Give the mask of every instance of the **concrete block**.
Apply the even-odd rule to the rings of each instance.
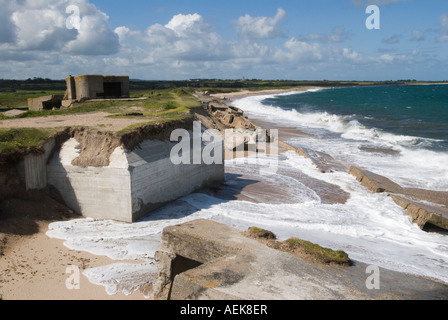
[[[202,164],[185,164],[177,165],[173,164],[170,158],[171,149],[175,145],[169,141],[147,140],[140,144],[140,148],[126,153],[122,147],[117,148],[110,157],[109,167],[78,167],[71,163],[80,155],[81,145],[73,137],[63,145],[59,151],[55,153],[48,166],[48,182],[59,190],[67,205],[73,210],[86,217],[115,220],[131,223],[148,214],[153,210],[181,197],[189,194],[207,185],[224,182],[224,163],[210,165]]]
[[[189,300],[359,300],[384,299],[390,300],[425,299],[442,299],[447,297],[448,286],[425,279],[384,269],[381,269],[381,290],[369,290],[366,285],[366,272],[368,265],[357,261],[349,266],[339,266],[314,262],[289,253],[274,249],[254,239],[247,238],[242,231],[213,221],[203,220],[196,220],[165,228],[162,237],[162,244],[155,256],[158,266],[158,276],[154,288],[154,299]]]
[[[64,96],[60,95],[52,95],[48,96],[45,96],[37,98],[28,99],[28,104],[29,110],[34,111],[51,110],[54,108],[60,108]]]

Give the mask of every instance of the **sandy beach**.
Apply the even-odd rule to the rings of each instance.
[[[63,241],[49,238],[46,234],[50,222],[80,218],[64,206],[47,197],[43,194],[36,193],[33,197],[25,199],[10,199],[1,203],[2,219],[0,223],[0,298],[4,300],[140,300],[145,299],[144,295],[137,292],[128,296],[121,294],[111,296],[107,294],[104,287],[92,284],[82,273],[85,269],[107,265],[117,262],[105,257],[93,255],[86,252],[70,250],[63,245]],[[74,268],[80,272],[78,278]],[[126,261],[132,263],[138,261]]]
[[[300,88],[282,89],[262,90],[258,91],[254,91],[244,90],[235,92],[225,93],[210,94],[210,97],[217,99],[226,100],[230,100],[237,99],[250,96],[269,95],[273,94],[277,94],[297,92],[303,92],[312,89],[320,89],[317,87],[298,87]]]

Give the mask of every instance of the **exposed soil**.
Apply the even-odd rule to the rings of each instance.
[[[0,121],[0,128],[48,128],[71,127],[87,127],[103,131],[117,132],[135,124],[141,123],[145,121],[143,118],[136,117],[116,118],[109,118],[110,114],[106,112],[91,112],[89,113],[81,113],[77,114],[53,116],[43,117],[25,118],[11,119]]]

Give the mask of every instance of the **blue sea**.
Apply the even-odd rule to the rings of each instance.
[[[159,247],[162,232],[165,227],[197,219],[209,219],[244,230],[253,225],[270,230],[281,240],[297,237],[337,250],[345,250],[351,259],[384,268],[430,278],[448,284],[448,234],[422,231],[392,199],[384,194],[375,194],[363,187],[347,171],[320,172],[312,162],[290,150],[278,156],[278,169],[275,175],[264,175],[260,169],[271,165],[274,155],[263,155],[253,159],[242,158],[226,161],[226,180],[218,194],[198,192],[182,198],[150,214],[133,225],[95,219],[82,219],[51,224],[47,236],[64,240],[66,246],[74,250],[82,250],[116,259],[117,264],[87,270],[83,273],[94,283],[104,285],[108,293],[131,292],[149,280],[148,272],[157,273],[153,257]],[[269,123],[272,127],[301,133],[297,135],[288,135],[287,142],[292,145],[329,154],[337,161],[346,165],[358,165],[390,178],[403,186],[448,191],[448,86],[433,85],[429,86],[402,86],[320,89],[297,93],[247,97],[232,101],[233,105],[243,110],[249,118]],[[321,198],[312,181],[335,185],[349,195],[346,203],[329,203]],[[132,259],[143,260],[143,264],[131,264],[119,261]],[[219,194],[236,195],[224,198]]]
[[[406,187],[415,187],[443,191],[448,191],[448,85],[416,85],[414,86],[382,86],[339,88],[312,90],[303,93],[252,97],[236,101],[235,105],[243,109],[252,118],[273,122],[280,127],[285,126],[310,134],[309,138],[287,141],[293,145],[324,152],[349,165],[358,165],[390,178]]]
[[[437,151],[448,152],[448,85],[415,85],[413,86],[384,86],[340,88],[323,90],[296,95],[278,96],[266,99],[261,103],[287,110],[293,110],[306,115],[324,113],[335,117],[339,117],[344,127],[339,129],[356,131],[368,141],[382,138],[381,135],[391,134],[397,137],[395,143],[400,144],[400,139],[404,139],[407,147],[415,149],[422,148]]]

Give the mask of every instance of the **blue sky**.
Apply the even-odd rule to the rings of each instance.
[[[444,0],[319,0],[312,1],[294,0],[273,1],[231,0],[224,1],[140,0],[117,1],[105,0],[0,0],[0,78],[22,79],[32,77],[64,78],[69,74],[127,74],[134,78],[153,80],[176,80],[199,78],[237,79],[241,78],[311,80],[395,80],[399,79],[448,80],[448,2]],[[380,30],[369,30],[366,26],[366,7],[373,4],[379,7]],[[79,12],[66,9],[70,6],[75,6]],[[78,24],[72,19],[79,17]]]

